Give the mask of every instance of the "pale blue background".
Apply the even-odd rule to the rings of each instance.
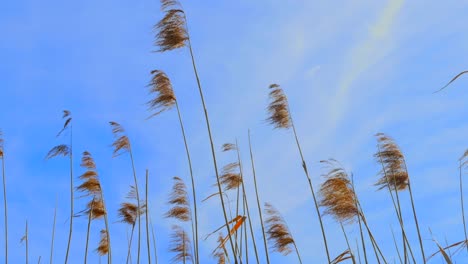
[[[319,160],[332,157],[341,161],[355,176],[359,195],[371,226],[390,262],[396,257],[389,226],[398,227],[388,194],[373,187],[379,168],[372,155],[376,151],[374,133],[384,132],[395,138],[406,155],[427,255],[436,250],[428,228],[442,245],[464,239],[459,200],[457,159],[468,147],[468,75],[461,78],[443,93],[431,94],[457,73],[468,68],[468,2],[463,0],[437,1],[286,1],[184,1],[192,38],[217,147],[238,138],[245,163],[249,197],[254,198],[248,157],[247,128],[251,129],[262,201],[271,202],[284,214],[306,263],[324,263],[325,259],[318,222],[290,131],[274,131],[266,122],[267,88],[270,83],[280,83],[289,97],[291,108],[316,188],[322,180]],[[68,164],[66,159],[44,160],[47,150],[67,139],[54,137],[62,126],[61,111],[68,108],[74,115],[75,175],[82,174],[78,159],[82,151],[89,150],[96,159],[110,213],[114,263],[123,263],[126,253],[126,226],[117,222],[116,211],[133,181],[128,156],[113,159],[110,145],[113,139],[107,122],[113,120],[121,123],[127,130],[134,149],[139,178],[142,183],[145,169],[150,169],[152,215],[157,234],[160,263],[168,263],[172,256],[167,250],[171,222],[161,217],[167,208],[165,204],[175,174],[188,180],[188,169],[175,112],[169,112],[146,122],[147,83],[152,69],[165,70],[173,82],[185,121],[201,199],[213,193],[214,175],[201,106],[187,50],[183,49],[162,54],[154,53],[152,27],[162,16],[158,1],[34,1],[3,1],[0,13],[0,128],[4,131],[10,226],[10,263],[24,262],[24,245],[20,244],[26,218],[30,223],[30,261],[35,262],[42,255],[42,263],[48,262],[54,203],[58,196],[58,210],[55,261],[60,264],[64,258],[68,228]],[[200,231],[203,236],[223,223],[217,200],[200,205]],[[78,218],[75,224],[70,263],[82,263],[87,219]],[[325,224],[333,257],[342,252],[345,246],[339,226],[327,216]],[[406,192],[404,214],[414,252],[420,257]],[[214,263],[209,254],[217,244],[213,239],[201,243],[202,263]],[[273,252],[272,263],[296,263],[295,254],[285,257]],[[96,248],[102,223],[97,221],[93,226],[91,247]],[[356,226],[351,224],[347,229],[352,240],[359,235]],[[233,161],[234,156],[220,154],[220,165]],[[454,258],[459,264],[468,260],[465,250]],[[258,247],[262,250],[258,221],[255,221]],[[98,263],[98,256],[93,251],[89,258],[91,263]],[[85,201],[81,199],[76,202],[77,210],[82,209]],[[142,258],[146,256],[146,246],[142,239]],[[432,263],[439,263],[443,260],[438,256]]]

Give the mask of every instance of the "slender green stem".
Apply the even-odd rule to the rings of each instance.
[[[73,127],[71,123],[70,125],[70,151],[69,155],[70,163],[70,221],[69,232],[68,241],[65,259],[65,264],[69,263],[68,262],[69,253],[71,244],[73,227],[74,209],[74,197],[73,176],[73,140],[72,134],[73,132]]]
[[[141,209],[139,192],[137,180],[136,170],[135,168],[133,156],[131,148],[129,151],[132,167],[133,171],[133,175],[134,179],[136,196],[137,202],[138,211],[137,215],[138,219],[138,232],[137,251],[137,263],[139,264],[140,262],[140,251],[141,223]],[[133,236],[133,231],[132,234]]]
[[[324,245],[326,251],[328,262],[329,263],[331,263],[329,251],[327,241],[323,224],[321,215],[320,214],[319,208],[315,193],[313,187],[312,183],[307,167],[302,151],[298,138],[293,120],[292,119],[291,113],[289,113],[291,124],[293,131],[296,143],[302,162],[302,166],[308,181],[311,193],[313,198],[316,211],[317,215],[320,225],[323,239]]]
[[[242,159],[241,159],[239,146],[236,138],[236,144],[237,156],[239,165],[241,180],[242,188],[242,192],[244,204],[245,209],[247,213],[247,220],[249,223],[250,231],[253,245],[257,263],[260,263],[257,249],[255,237],[254,235],[250,212],[248,204],[248,200],[247,198],[244,180],[243,171]],[[246,228],[246,232],[247,234],[247,230]]]
[[[181,114],[177,100],[176,101],[175,103],[182,134],[182,135],[184,142],[185,149],[189,167],[190,174],[192,187],[193,205],[194,211],[194,228],[192,225],[192,231],[194,230],[195,235],[194,239],[195,255],[195,260],[197,264],[199,263],[198,236],[198,220],[197,207],[196,190],[194,177],[191,158],[184,127],[182,119]]]
[[[199,92],[204,112],[207,129],[210,142],[211,149],[214,167],[217,180],[218,190],[220,194],[219,198],[220,196],[223,211],[223,215],[225,220],[227,233],[233,254],[233,257],[236,264],[238,263],[233,241],[231,235],[230,231],[229,220],[228,220],[225,206],[223,196],[221,195],[222,191],[219,176],[218,166],[217,165],[215,149],[212,134],[207,110],[202,89],[201,84],[199,78],[194,56],[191,43],[188,37],[188,46],[191,58],[193,68],[196,79]],[[187,29],[187,35],[188,31],[187,20],[185,22]]]
[[[148,193],[148,179],[149,173],[147,168],[146,173],[146,180],[145,184],[146,188],[145,193],[146,214],[146,231],[147,245],[148,263],[151,264],[150,242],[149,231],[149,218]]]
[[[7,203],[6,184],[5,165],[5,160],[4,153],[1,157],[2,161],[2,168],[3,188],[4,208],[4,219],[5,227],[4,225],[5,235],[5,263],[7,264],[8,262],[8,214]]]
[[[155,258],[155,264],[159,263],[158,262],[157,254],[156,243],[155,235],[153,225],[151,218],[150,216],[150,221],[152,236],[153,243],[153,247]]]
[[[248,137],[249,145],[250,157],[254,182],[255,191],[258,210],[262,231],[264,246],[265,253],[267,264],[270,264],[269,257],[267,243],[266,235],[263,221],[262,212],[260,204],[260,200],[258,192],[256,177],[256,174],[254,161],[251,141],[250,130],[248,130]],[[259,263],[258,259],[257,258],[257,263]]]
[[[51,243],[50,260],[50,264],[54,263],[53,262],[53,254],[54,244],[55,232],[56,220],[57,204],[58,200],[58,196],[57,195],[54,211],[54,218],[53,222],[52,237]]]

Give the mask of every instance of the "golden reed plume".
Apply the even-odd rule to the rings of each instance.
[[[114,148],[113,155],[115,157],[121,155],[121,154],[129,151],[131,147],[129,139],[125,133],[125,132],[124,128],[118,123],[112,121],[108,123],[111,125],[113,136],[114,134],[115,141],[111,144]]]
[[[185,222],[191,220],[191,214],[190,205],[188,197],[187,190],[186,186],[182,179],[178,177],[173,177],[175,182],[171,194],[170,194],[168,203],[172,206],[170,210],[164,215],[169,218],[174,218]]]
[[[175,224],[172,228],[173,232],[171,236],[171,243],[169,251],[177,254],[172,258],[172,263],[186,263],[188,260],[192,262],[191,245],[190,239],[186,231],[181,227]]]
[[[382,163],[383,167],[380,173],[382,176],[375,185],[379,187],[379,189],[387,188],[388,187],[393,190],[405,190],[408,186],[408,175],[405,164],[404,156],[403,154],[393,139],[382,133],[376,134],[378,145],[378,152],[374,156],[378,162]]]
[[[102,256],[108,254],[109,250],[109,244],[107,232],[109,232],[105,229],[102,229],[100,232],[100,237],[101,237],[100,241],[96,250],[100,256]]]
[[[355,194],[351,182],[347,173],[340,165],[337,161],[333,159],[321,161],[328,169],[327,173],[323,175],[326,179],[324,183],[321,186],[319,193],[321,197],[319,202],[321,207],[325,207],[324,214],[333,216],[336,219],[341,222],[351,222],[357,219],[354,217],[359,217],[359,211],[357,207],[356,195]]]
[[[154,45],[159,47],[159,52],[167,51],[179,48],[186,46],[186,42],[189,38],[187,32],[185,20],[185,15],[184,11],[180,8],[180,4],[178,1],[170,0],[162,0],[162,7],[165,12],[163,19],[158,22],[154,27],[154,29],[157,33],[155,38]]]
[[[291,120],[289,112],[289,108],[287,98],[282,89],[278,84],[271,84],[269,87],[271,90],[269,94],[270,100],[271,100],[269,106],[267,107],[269,114],[267,121],[271,124],[276,128],[290,128],[292,124],[291,125]]]
[[[153,76],[149,84],[148,85],[150,88],[149,94],[154,96],[151,100],[147,102],[148,107],[148,111],[153,112],[148,118],[153,117],[163,112],[172,108],[176,104],[176,99],[171,82],[167,75],[162,71],[158,70],[154,70],[150,72]]]
[[[289,230],[285,221],[279,212],[269,203],[265,203],[265,208],[264,210],[267,217],[265,220],[265,224],[267,236],[273,250],[285,255],[289,254],[294,250],[290,247],[294,246],[294,240]]]

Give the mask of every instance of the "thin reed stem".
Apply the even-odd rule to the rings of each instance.
[[[461,208],[463,224],[464,231],[465,241],[468,241],[467,231],[465,218],[464,207],[463,190],[462,171],[462,160],[460,160],[459,163],[459,178],[460,192]],[[468,252],[468,248],[467,246],[467,250]]]
[[[28,234],[28,221],[26,220],[25,236],[26,254],[25,256],[26,260],[26,264],[28,264],[29,254],[29,250],[28,246],[29,241]]]
[[[415,207],[414,202],[411,185],[410,178],[408,175],[408,184],[407,182],[412,209],[413,214],[417,232],[418,234],[418,238],[420,246],[422,256],[424,264],[426,263],[426,259],[423,245],[417,216]],[[403,160],[404,167],[407,174],[409,175],[407,167],[406,162],[407,161]],[[465,239],[466,237],[466,229],[465,231]]]
[[[403,263],[400,252],[398,246],[398,244],[397,244],[393,229],[394,228],[390,227],[393,239],[397,254],[401,264]]]
[[[146,172],[145,191],[145,195],[146,213],[146,231],[147,245],[148,263],[151,264],[150,241],[149,232],[149,214],[148,207],[149,209],[148,202],[148,181],[149,173],[147,168]]]
[[[128,248],[127,258],[126,263],[128,264],[129,262],[130,257],[131,259],[131,248],[133,237],[134,232],[135,224],[133,224],[132,227],[129,243]]]
[[[217,180],[218,190],[220,194],[219,196],[220,198],[223,211],[223,215],[225,220],[227,233],[229,237],[230,246],[233,253],[234,262],[237,264],[238,262],[235,250],[233,241],[231,235],[230,228],[223,197],[221,194],[222,192],[218,169],[214,144],[207,110],[205,102],[202,87],[199,78],[191,43],[190,36],[187,40],[193,68],[196,79],[201,101],[203,107],[206,124],[210,143],[214,167]],[[187,35],[189,35],[187,22],[185,16],[184,16],[186,28],[187,28]]]
[[[69,253],[71,244],[73,227],[74,209],[74,192],[73,179],[74,181],[73,174],[73,139],[72,135],[73,131],[73,126],[74,125],[70,124],[70,150],[69,154],[70,164],[70,221],[69,232],[68,241],[65,259],[65,264],[69,263],[68,262]]]
[[[323,224],[322,219],[316,197],[313,187],[312,183],[307,167],[302,151],[299,141],[294,123],[288,106],[288,110],[295,139],[296,143],[302,162],[302,166],[308,181],[311,193],[313,197],[315,207],[317,215],[320,225],[324,244],[326,253],[327,255],[328,263],[331,263],[329,251],[327,241]]]
[[[153,243],[153,247],[155,258],[155,264],[159,263],[158,262],[157,253],[156,242],[154,230],[153,224],[150,216],[150,221],[152,236]]]
[[[133,172],[135,187],[136,196],[137,202],[138,211],[137,215],[138,219],[138,232],[137,251],[137,263],[139,264],[140,262],[140,251],[141,223],[141,212],[140,199],[138,186],[137,179],[136,171],[133,157],[132,150],[130,147],[129,151]],[[133,234],[133,228],[132,230],[132,236]]]
[[[265,253],[267,264],[269,264],[269,256],[268,252],[267,241],[262,214],[262,212],[260,204],[260,200],[258,192],[255,167],[252,149],[250,130],[248,130],[248,137],[249,145],[250,157],[252,169],[256,197],[259,215],[263,238],[264,244]],[[258,263],[258,258],[257,261]]]
[[[5,239],[5,263],[7,264],[8,262],[8,212],[7,203],[6,184],[5,165],[5,160],[3,149],[0,150],[2,155],[0,157],[2,160],[2,172],[3,188],[4,208],[4,219],[5,227],[4,225]]]
[[[365,263],[368,264],[366,248],[365,244],[365,240],[362,228],[361,217],[360,213],[358,216],[358,221],[360,233],[361,241],[363,249],[363,252]],[[354,177],[352,173],[351,176],[351,185],[353,192],[355,196],[354,203],[355,201],[355,207],[358,208],[359,208],[357,198],[357,194],[355,188],[354,181]]]
[[[236,138],[236,147],[237,155],[239,166],[241,181],[242,186],[242,190],[244,205],[245,209],[247,213],[247,220],[249,223],[250,231],[253,245],[257,263],[260,263],[257,249],[255,237],[254,235],[250,212],[248,204],[248,201],[246,193],[244,180],[243,173],[243,169],[242,160],[240,155],[240,151],[238,143]],[[263,227],[263,222],[262,225]]]
[[[357,237],[355,241],[356,243],[356,247],[358,256],[359,264],[361,264],[361,262],[362,264],[361,259],[360,253],[358,240]]]
[[[175,100],[175,104],[177,112],[180,125],[185,148],[188,162],[191,180],[192,190],[193,201],[194,217],[193,216],[194,222],[194,228],[192,227],[195,233],[194,241],[195,255],[195,260],[197,264],[199,263],[198,236],[198,218],[197,207],[196,190],[194,177],[192,164],[191,157],[189,149],[185,132],[185,130],[182,119],[181,114],[177,100]]]
[[[51,246],[50,257],[50,264],[54,263],[53,262],[53,253],[54,245],[55,231],[56,221],[57,205],[58,201],[58,197],[57,195],[54,211],[54,216],[52,232]]]
[[[347,244],[348,249],[352,259],[353,264],[356,264],[356,261],[353,253],[352,252],[346,232],[342,223],[341,221],[340,224],[345,240]]]
[[[94,197],[91,203],[91,207],[88,213],[88,220],[87,229],[86,242],[85,251],[84,262],[85,264],[87,263],[88,247],[89,242],[90,228],[92,219],[93,215],[92,217],[94,206],[95,199]]]

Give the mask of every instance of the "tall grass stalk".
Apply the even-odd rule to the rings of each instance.
[[[146,172],[145,191],[145,195],[146,213],[146,231],[147,249],[148,259],[148,263],[151,264],[150,242],[149,229],[149,224],[148,199],[148,181],[149,173],[147,168]]]
[[[248,136],[249,148],[252,171],[252,172],[254,183],[257,205],[260,221],[261,226],[264,245],[265,255],[267,264],[269,264],[270,263],[267,243],[267,239],[265,231],[264,222],[263,220],[260,200],[258,190],[256,177],[256,173],[254,160],[252,148],[250,130],[248,130]]]
[[[51,246],[50,255],[50,259],[49,263],[52,264],[53,262],[53,257],[54,245],[55,233],[56,219],[57,209],[58,197],[57,195],[54,211],[54,215],[53,224],[52,233]]]
[[[8,262],[8,212],[7,203],[6,182],[5,167],[4,146],[3,132],[0,130],[0,158],[2,161],[2,176],[3,186],[4,218],[4,229],[5,249],[5,264],[9,263]]]
[[[152,235],[153,245],[155,264],[158,264],[157,250],[155,234],[153,225],[151,217],[150,218],[151,231]]]
[[[90,232],[91,222],[93,218],[93,211],[95,202],[95,198],[94,197],[91,203],[91,207],[88,213],[88,219],[87,228],[86,241],[85,250],[84,263],[86,264],[87,262],[88,251],[89,239]]]
[[[403,263],[400,252],[398,246],[397,242],[396,241],[395,235],[392,227],[390,227],[392,235],[392,236],[394,243],[397,254],[401,264]]]

